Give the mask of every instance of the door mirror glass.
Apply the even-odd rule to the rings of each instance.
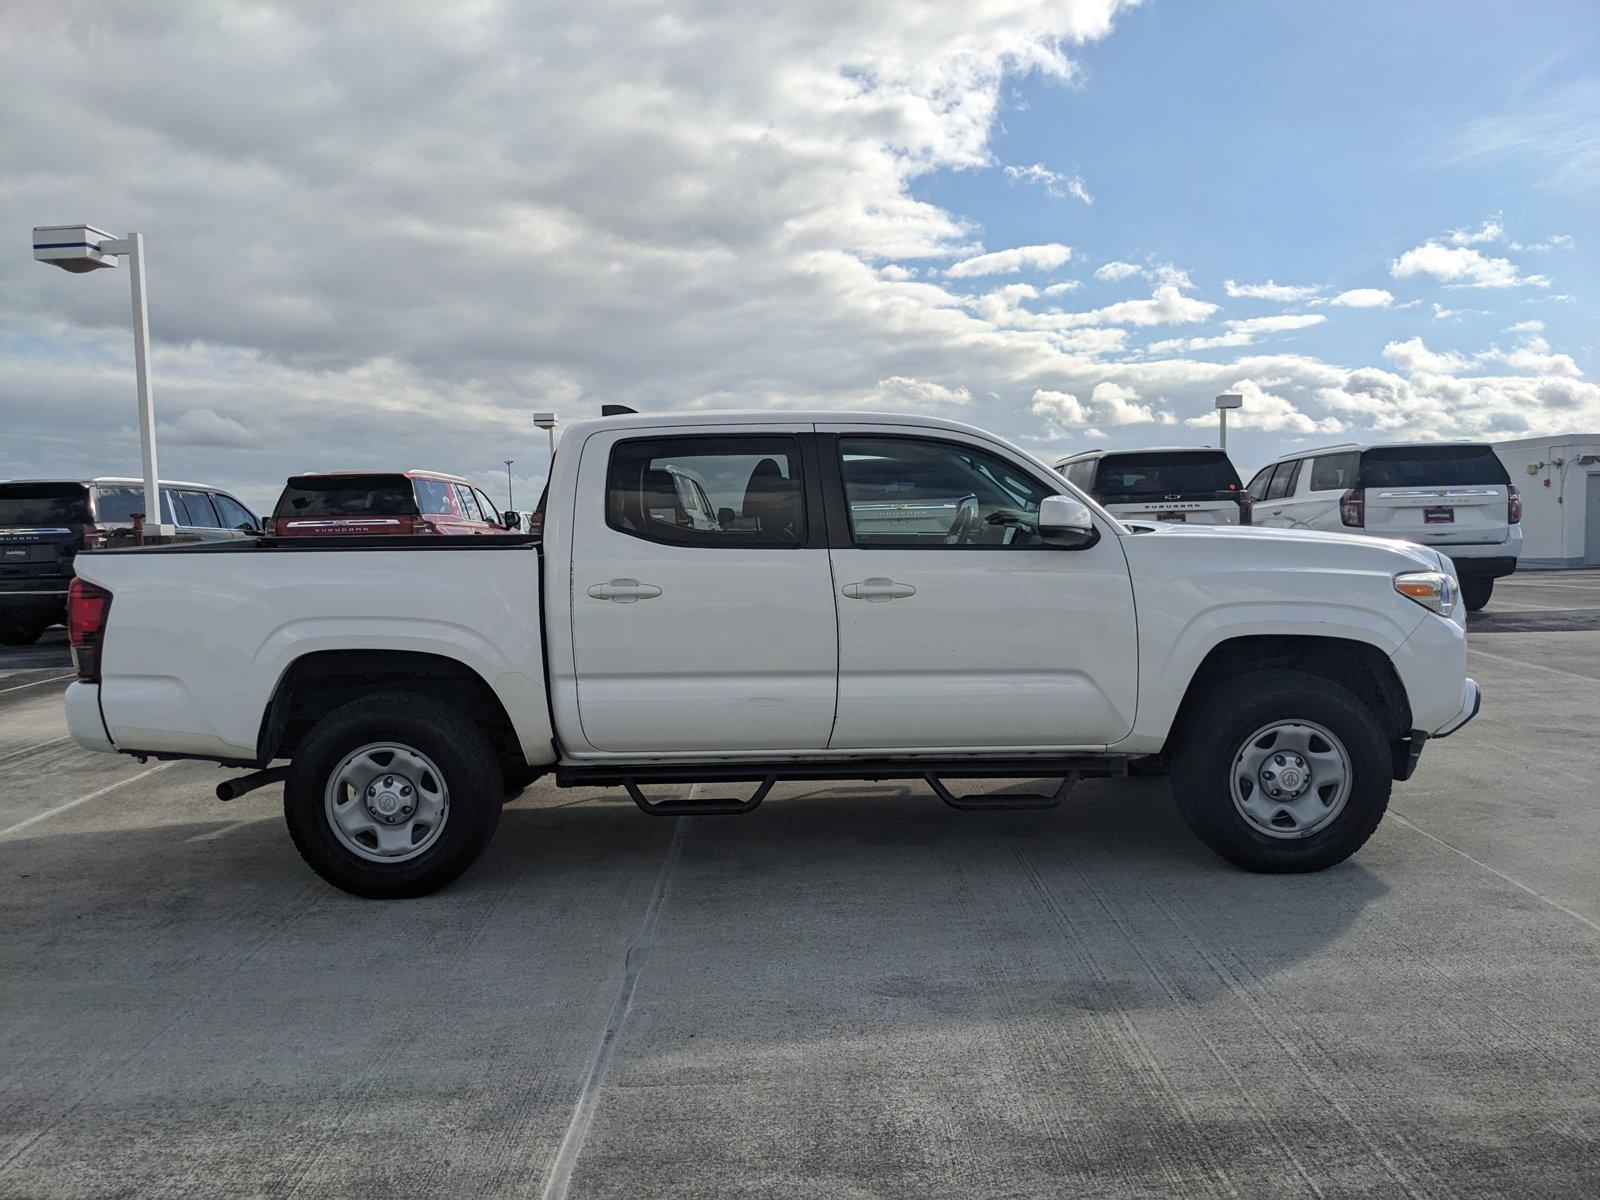
[[[521,519],[520,514],[513,510],[506,509],[501,512],[502,523],[505,529],[513,531],[519,530]]]
[[[1075,498],[1063,494],[1044,497],[1040,504],[1038,527],[1041,541],[1046,544],[1069,549],[1081,549],[1093,545],[1099,536],[1087,506]]]

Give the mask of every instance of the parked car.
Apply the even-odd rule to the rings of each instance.
[[[547,773],[562,787],[620,785],[651,815],[749,812],[779,779],[918,778],[954,807],[1053,807],[1076,778],[1121,775],[1130,760],[1167,752],[1179,810],[1202,840],[1237,865],[1268,873],[1324,869],[1355,852],[1381,821],[1394,780],[1409,778],[1427,741],[1454,733],[1478,712],[1454,570],[1436,550],[1368,537],[1177,524],[1126,526],[1014,445],[962,423],[900,415],[769,413],[611,416],[570,426],[543,497],[543,538],[375,538],[342,552],[340,538],[84,552],[74,584],[72,634],[79,678],[66,693],[67,723],[81,746],[143,757],[198,758],[255,770],[219,788],[225,798],[282,778],[287,825],[306,862],[337,887],[369,897],[423,895],[464,872],[494,832],[504,795]],[[934,476],[975,501],[941,510],[942,529],[891,526],[876,515],[897,474],[912,495]],[[1048,795],[958,795],[957,777],[1060,779]],[[655,799],[645,788],[700,781],[755,784],[750,797]],[[676,481],[695,480],[705,511],[689,511]]]
[[[0,482],[0,645],[32,644],[49,626],[66,622],[68,585],[78,551],[100,547],[113,532],[130,527],[132,514],[145,508],[142,480],[105,477],[87,480],[13,480]],[[233,496],[210,485],[164,481],[160,485],[163,523],[177,526],[180,536],[206,541],[242,538],[260,532],[258,518]]]
[[[274,509],[269,532],[278,537],[435,534],[448,535],[501,534],[515,519],[515,514],[501,514],[487,495],[463,478],[435,472],[414,470],[399,472],[341,472],[308,474],[290,477]]]
[[[1361,533],[1376,537],[1399,538],[1439,549],[1450,558],[1459,577],[1466,609],[1477,612],[1490,601],[1495,578],[1513,574],[1522,550],[1522,501],[1502,462],[1487,443],[1433,443],[1345,444],[1287,454],[1263,467],[1249,485],[1259,526]]]
[[[1238,474],[1225,452],[1214,448],[1160,447],[1126,451],[1090,450],[1061,459],[1055,469],[1122,520],[1153,520],[1216,525],[1251,524],[1251,504]]]

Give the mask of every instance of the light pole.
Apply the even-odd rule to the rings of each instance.
[[[507,509],[514,511],[514,502],[512,480],[512,467],[515,460],[503,460],[507,469],[508,493],[508,498]]]
[[[175,530],[162,520],[159,490],[153,397],[149,369],[149,335],[143,235],[136,232],[119,239],[91,225],[33,227],[34,258],[73,273],[84,273],[101,268],[116,268],[118,256],[128,257],[132,303],[136,377],[146,529],[168,536]]]
[[[1241,409],[1243,402],[1243,394],[1230,392],[1218,395],[1215,399],[1215,404],[1219,418],[1220,447],[1225,453],[1227,448],[1227,412],[1231,409]]]
[[[553,412],[543,412],[533,414],[533,422],[536,427],[546,430],[549,436],[549,446],[552,460],[555,452],[555,429],[557,425],[557,414]]]

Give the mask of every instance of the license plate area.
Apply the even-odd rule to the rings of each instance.
[[[1187,514],[1180,512],[1155,513],[1155,519],[1159,521],[1187,523]]]
[[[1424,524],[1453,524],[1455,520],[1455,511],[1454,507],[1432,506],[1424,509]]]

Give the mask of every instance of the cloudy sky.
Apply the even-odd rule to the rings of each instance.
[[[1244,471],[1285,446],[1361,437],[1511,435],[1600,427],[1600,9],[1592,0],[1413,0],[1332,4],[1087,0],[496,3],[200,4],[12,6],[0,51],[0,335],[0,475],[137,473],[126,272],[70,276],[30,261],[30,226],[78,221],[146,234],[163,474],[225,483],[265,506],[291,470],[425,466],[466,473],[503,498],[505,457],[515,458],[520,507],[545,473],[546,452],[531,411],[591,416],[608,400],[644,408],[884,408],[958,417],[996,429],[1040,454],[1092,445],[1200,443],[1213,438],[1212,396],[1227,388],[1247,395],[1234,455]]]

